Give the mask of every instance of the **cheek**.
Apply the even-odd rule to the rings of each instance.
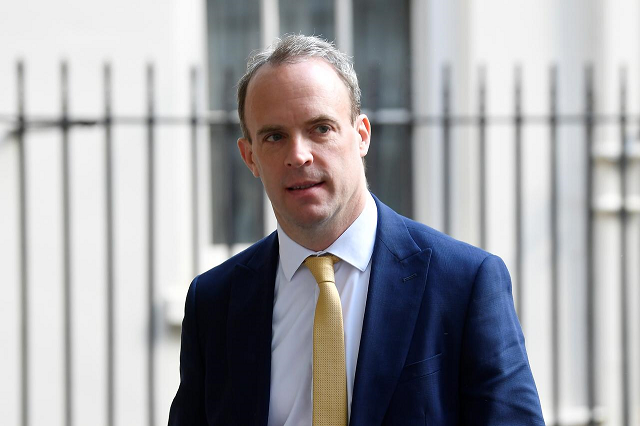
[[[346,151],[348,151],[350,155],[359,157],[363,157],[367,154],[368,150],[368,145],[362,138],[358,132],[354,131],[348,135],[349,144],[348,142]]]
[[[264,151],[262,151],[257,154],[254,152],[253,158],[254,162],[253,173],[255,177],[258,177],[265,181],[265,178],[268,178],[274,174],[273,160],[270,156],[266,155]]]
[[[277,169],[273,167],[268,163],[263,162],[259,164],[259,165],[257,170],[264,185],[267,186],[273,186],[275,182],[279,180],[278,173]]]

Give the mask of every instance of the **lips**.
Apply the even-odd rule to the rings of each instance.
[[[322,184],[324,182],[302,182],[286,187],[290,191],[299,191],[304,190],[315,187]]]

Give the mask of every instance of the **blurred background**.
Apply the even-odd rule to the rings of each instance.
[[[170,403],[179,383],[179,340],[184,298],[190,280],[275,229],[275,220],[260,184],[242,164],[234,141],[240,136],[234,86],[242,74],[250,51],[267,45],[283,33],[319,34],[353,56],[363,92],[363,107],[374,125],[367,173],[372,191],[395,210],[501,256],[511,271],[515,299],[547,425],[640,425],[640,0],[394,0],[94,0],[28,0],[3,4],[0,22],[0,417],[2,425],[166,425]]]

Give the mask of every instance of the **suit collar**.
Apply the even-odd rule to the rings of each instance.
[[[272,320],[274,293],[274,286],[278,261],[278,239],[275,232],[257,244],[253,255],[246,261],[235,266],[234,275],[229,304],[227,346],[231,390],[238,424],[255,425],[266,425],[268,417],[270,386],[271,354]]]
[[[398,260],[403,260],[421,251],[421,249],[415,242],[408,230],[402,217],[390,208],[384,204],[376,197],[372,194],[378,210],[378,227],[376,237]]]
[[[402,217],[397,214],[374,197],[378,208],[378,228],[372,262],[372,267],[356,371],[351,411],[351,426],[360,425],[381,424],[405,361],[425,289],[431,252],[431,248],[421,249],[413,240]]]

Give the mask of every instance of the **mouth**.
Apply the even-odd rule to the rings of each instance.
[[[302,191],[310,189],[319,186],[323,184],[322,180],[321,182],[306,182],[298,183],[294,185],[287,187],[288,192],[289,191]]]

